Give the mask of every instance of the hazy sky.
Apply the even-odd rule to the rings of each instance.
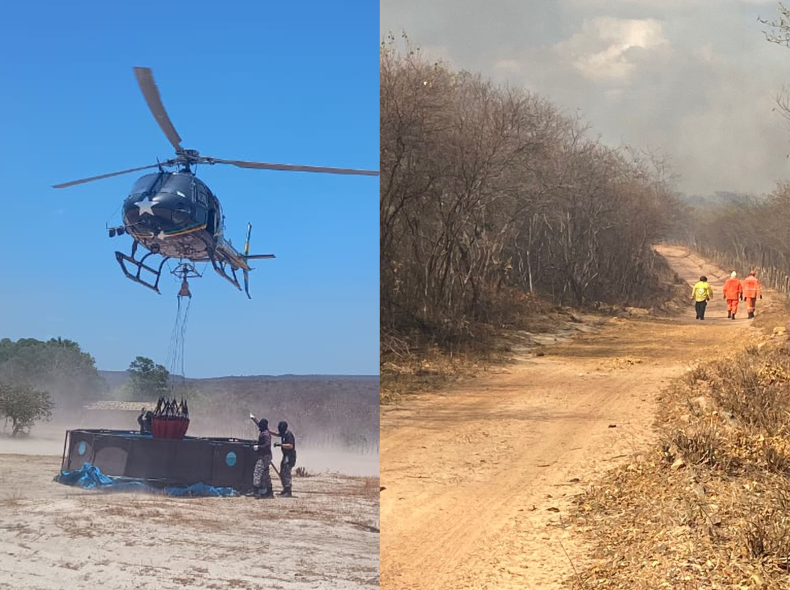
[[[790,178],[790,128],[774,110],[774,97],[790,79],[790,50],[767,42],[757,16],[770,19],[777,17],[777,3],[746,0],[436,0],[383,0],[381,4],[381,32],[405,32],[432,58],[443,58],[456,68],[478,71],[497,81],[522,86],[548,98],[571,114],[578,109],[608,145],[626,144],[667,152],[679,177],[679,190],[691,194],[706,194],[722,190],[749,192],[770,191],[777,180]]]
[[[247,0],[225,4],[201,0],[188,3],[144,1],[125,3],[90,0],[68,3],[33,1],[5,5],[0,26],[0,298],[0,337],[71,338],[96,358],[99,369],[125,369],[138,354],[165,364],[176,310],[177,279],[167,273],[160,296],[124,278],[113,252],[130,252],[131,237],[109,238],[104,226],[121,223],[120,206],[140,172],[58,190],[52,184],[155,163],[172,157],[174,152],[147,107],[133,74],[133,66],[151,66],[166,108],[186,147],[217,158],[325,166],[377,169],[379,160],[379,50],[378,7],[365,0],[354,0],[339,7],[315,0],[292,4]],[[210,268],[191,284],[193,296],[184,359],[187,377],[293,373],[378,374],[379,359],[378,178],[239,169],[231,166],[200,166],[197,172],[221,200],[226,218],[226,235],[241,249],[247,221],[253,222],[251,252],[277,254],[276,260],[253,261],[250,301]]]

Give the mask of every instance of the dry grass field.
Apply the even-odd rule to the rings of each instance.
[[[362,589],[379,587],[379,477],[356,477],[327,473],[294,479],[294,499],[255,500],[249,497],[185,499],[143,494],[94,492],[61,485],[52,480],[59,470],[60,456],[13,454],[0,443],[0,469],[0,590],[54,590],[103,587],[118,590],[217,589],[250,589],[264,587],[275,589]]]

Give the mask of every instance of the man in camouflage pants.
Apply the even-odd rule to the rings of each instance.
[[[259,430],[258,444],[254,445],[253,449],[258,455],[253,474],[253,494],[255,498],[272,498],[274,497],[269,469],[272,459],[271,435],[268,429],[268,422],[265,418],[257,422]]]
[[[280,476],[283,487],[283,491],[279,495],[283,497],[292,497],[292,483],[291,472],[296,462],[295,436],[288,429],[288,424],[284,420],[278,423],[278,433],[270,433],[281,438],[281,442],[274,445],[281,447],[283,454],[280,467]]]

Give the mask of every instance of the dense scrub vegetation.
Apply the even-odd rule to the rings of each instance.
[[[106,391],[106,383],[98,374],[93,357],[82,351],[78,344],[70,340],[59,338],[42,341],[28,338],[15,341],[6,338],[0,341],[0,415],[11,428],[11,434],[15,436],[30,429],[36,421],[51,417],[53,409],[66,410],[69,406],[81,408],[81,402],[96,399]]]
[[[589,134],[588,125],[564,113],[542,97],[520,89],[496,85],[477,74],[455,71],[444,63],[432,63],[410,46],[400,51],[400,41],[391,37],[381,48],[381,322],[383,342],[435,343],[447,348],[479,337],[478,326],[513,324],[530,300],[538,296],[553,303],[585,305],[599,301],[634,304],[654,286],[652,246],[670,224],[677,203],[663,161],[629,148],[611,149]]]
[[[27,385],[50,392],[56,403],[63,399],[75,399],[86,400],[97,399],[106,392],[106,383],[98,373],[92,355],[82,351],[78,343],[67,339],[55,338],[45,341],[29,338],[25,338],[15,341],[5,338],[0,341],[0,382],[21,385]]]
[[[751,269],[757,270],[760,280],[765,284],[785,292],[790,292],[790,227],[785,220],[790,219],[790,184],[780,183],[768,197],[723,206],[693,209],[687,217],[688,221],[674,233],[677,240],[687,244],[726,267],[734,269],[744,274]]]

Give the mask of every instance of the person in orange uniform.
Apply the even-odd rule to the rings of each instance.
[[[723,289],[724,297],[727,303],[728,317],[734,320],[736,315],[738,303],[743,297],[743,291],[741,283],[737,278],[737,274],[734,270],[730,276],[730,278],[725,281]]]
[[[743,296],[746,302],[747,310],[749,319],[755,318],[756,300],[757,298],[762,299],[762,295],[760,283],[756,276],[756,273],[753,269],[746,278],[742,282],[743,292]]]

